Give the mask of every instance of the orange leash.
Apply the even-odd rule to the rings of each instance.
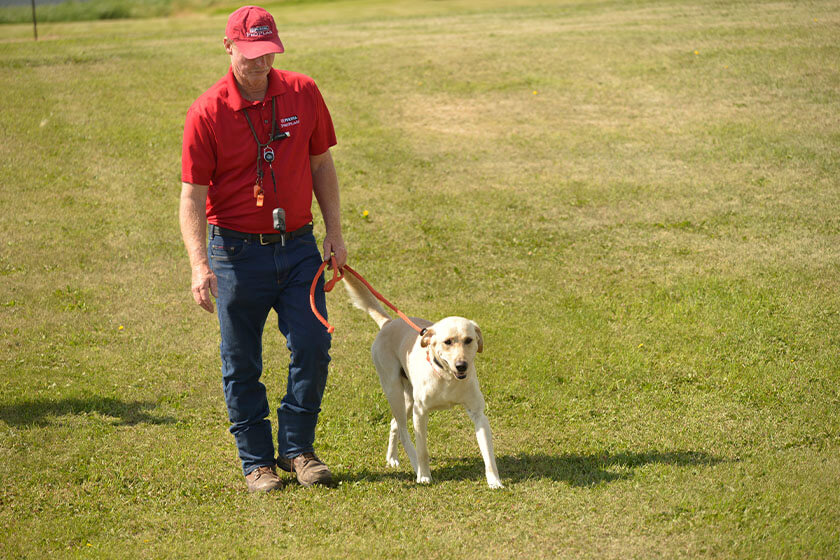
[[[337,283],[344,278],[344,271],[350,272],[364,284],[376,298],[393,310],[402,319],[421,335],[426,331],[414,323],[396,307],[392,304],[373,288],[364,278],[348,265],[340,269],[336,265],[334,256],[330,261],[324,261],[313,279],[310,290],[310,303],[311,309],[315,316],[327,329],[327,333],[331,333],[335,330],[317,310],[315,304],[315,292],[318,280],[324,272],[329,263],[333,269],[333,278],[327,282],[325,282],[324,291],[329,293]]]

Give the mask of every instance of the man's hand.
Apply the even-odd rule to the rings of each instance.
[[[214,312],[214,306],[210,296],[217,297],[217,278],[210,268],[207,260],[206,247],[206,232],[205,203],[209,187],[205,185],[199,185],[188,183],[182,183],[182,189],[180,201],[179,218],[182,236],[189,256],[191,267],[191,292],[196,303],[208,312]]]
[[[336,265],[339,269],[344,267],[347,262],[347,258],[348,254],[341,235],[330,235],[329,233],[325,236],[324,245],[324,261],[331,261],[331,257],[335,256]],[[329,269],[332,270],[332,264],[330,264]]]
[[[205,266],[192,267],[192,274],[191,289],[193,297],[197,304],[210,313],[214,312],[214,305],[210,297],[211,293],[213,297],[218,297],[218,290],[217,279],[215,275],[206,264]]]

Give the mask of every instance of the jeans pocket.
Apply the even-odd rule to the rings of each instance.
[[[226,261],[230,262],[240,260],[245,257],[246,251],[249,245],[248,240],[233,238],[228,238],[220,236],[215,236],[210,241],[210,258],[217,261]]]
[[[313,233],[308,233],[296,239],[302,246],[311,247],[317,247],[317,241]]]

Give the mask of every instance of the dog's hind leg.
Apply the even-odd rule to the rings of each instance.
[[[399,466],[398,451],[400,437],[399,432],[399,427],[396,418],[392,418],[389,437],[388,450],[386,456],[386,460],[388,465],[395,468]],[[403,377],[402,381],[405,404],[405,418],[407,419],[413,408],[413,397],[411,391],[411,386]]]
[[[418,465],[416,452],[407,429],[407,418],[404,407],[404,402],[399,390],[399,382],[396,387],[392,387],[392,391],[389,395],[387,390],[389,405],[390,403],[393,416],[393,422],[396,422],[397,433],[412,467],[413,471],[417,474]]]
[[[395,418],[391,418],[388,447],[386,455],[386,461],[389,466],[395,468],[399,467],[398,451],[399,439],[399,429],[398,424]]]
[[[375,354],[374,361],[380,379],[380,383],[390,406],[393,418],[391,432],[392,436],[389,437],[389,449],[386,459],[390,463],[390,459],[395,458],[396,453],[391,454],[391,442],[394,432],[394,423],[396,423],[396,432],[410,461],[413,471],[417,473],[417,459],[415,449],[408,432],[407,425],[406,402],[404,394],[403,383],[398,364],[395,370],[392,364],[382,363]]]

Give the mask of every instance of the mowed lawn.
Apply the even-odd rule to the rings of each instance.
[[[228,69],[221,39],[229,6],[165,19],[41,25],[36,43],[29,25],[2,25],[0,75],[0,558],[254,558],[258,557],[363,558],[839,558],[840,546],[840,12],[836,2],[604,1],[358,1],[271,3],[287,49],[275,65],[315,76],[334,117],[339,143],[333,151],[341,182],[345,235],[352,265],[406,313],[431,319],[460,314],[480,323],[486,342],[477,363],[505,490],[488,490],[470,421],[462,410],[435,412],[429,425],[433,484],[417,487],[406,461],[395,471],[384,464],[390,414],[368,355],[376,324],[348,303],[342,287],[327,296],[334,332],[331,373],[318,429],[317,450],[341,480],[338,489],[306,489],[293,484],[272,495],[247,495],[222,399],[216,318],[198,309],[189,295],[189,267],[177,224],[182,121],[189,104]],[[265,381],[275,409],[285,386],[286,348],[272,315],[265,332]]]

